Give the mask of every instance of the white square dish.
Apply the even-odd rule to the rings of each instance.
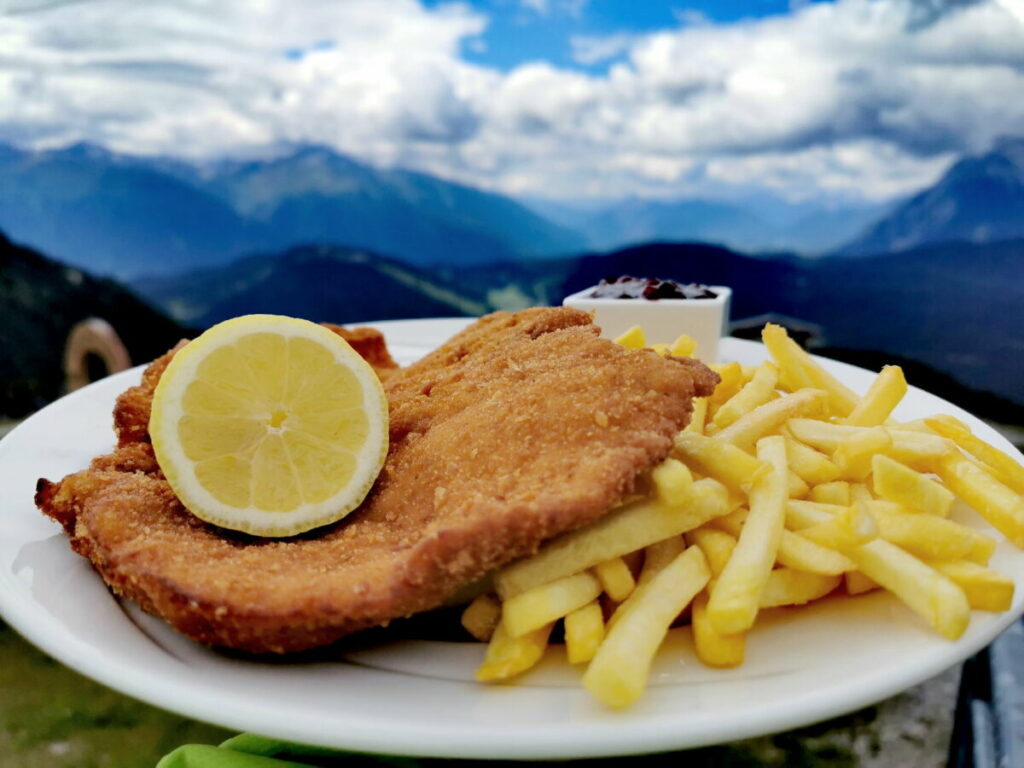
[[[705,362],[717,362],[719,341],[724,332],[732,290],[724,286],[708,286],[709,290],[716,294],[715,298],[686,299],[676,298],[646,299],[598,298],[591,296],[596,286],[592,286],[564,298],[563,305],[595,313],[595,323],[601,327],[603,337],[614,339],[633,326],[638,325],[643,329],[648,343],[671,343],[682,333],[688,334],[698,343],[694,356]]]

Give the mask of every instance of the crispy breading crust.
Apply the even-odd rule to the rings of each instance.
[[[385,375],[398,368],[397,364],[391,356],[382,333],[376,329],[368,327],[358,327],[350,329],[330,323],[322,323],[323,326],[337,334],[347,341],[351,347],[373,367],[379,375]]]
[[[200,642],[258,652],[287,652],[323,645],[357,630],[438,606],[447,596],[511,560],[533,553],[544,540],[596,519],[632,491],[638,478],[669,453],[673,436],[689,421],[691,396],[710,394],[718,378],[700,363],[660,358],[647,350],[629,351],[600,338],[586,313],[560,308],[489,315],[419,362],[388,376],[391,446],[385,468],[364,504],[340,523],[292,539],[268,540],[230,533],[199,521],[183,508],[160,473],[147,442],[124,440],[118,451],[56,485],[40,480],[37,504],[72,533],[72,547],[89,558],[110,586]],[[142,411],[143,399],[122,398],[118,406]]]

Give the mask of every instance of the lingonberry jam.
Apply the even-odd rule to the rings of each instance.
[[[624,275],[617,278],[611,277],[603,278],[588,297],[595,298],[632,299],[712,299],[718,296],[706,286],[696,283],[680,284],[671,280],[662,280],[655,278],[641,278]]]

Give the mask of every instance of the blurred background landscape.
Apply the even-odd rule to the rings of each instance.
[[[487,312],[550,303],[607,275],[631,273],[733,286],[732,331],[751,337],[769,317],[790,326],[812,350],[870,367],[901,361],[912,381],[1005,426],[1024,424],[1024,15],[1016,0],[844,0],[815,3],[629,3],[622,0],[496,0],[492,2],[310,2],[294,13],[286,3],[153,3],[143,12],[126,3],[14,1],[0,18],[0,416],[19,419],[60,395],[66,385],[64,350],[70,329],[89,317],[108,321],[136,364],[220,320],[248,312],[276,312],[341,323]]]

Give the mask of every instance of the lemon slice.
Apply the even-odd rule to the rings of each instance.
[[[307,321],[272,315],[247,315],[211,327],[174,356],[155,389],[149,431],[159,465],[179,499],[196,517],[223,527],[262,536],[289,536],[338,520],[360,504],[383,466],[388,446],[388,404],[376,373],[343,339],[327,329]]]

